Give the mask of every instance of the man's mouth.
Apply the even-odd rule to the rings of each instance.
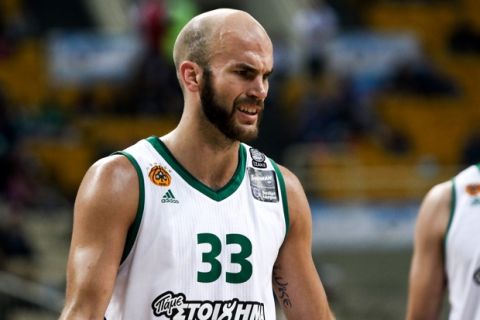
[[[237,109],[242,112],[251,115],[256,115],[258,113],[258,109],[257,107],[243,106],[239,106]]]

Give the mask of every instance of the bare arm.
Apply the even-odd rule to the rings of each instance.
[[[414,250],[409,279],[409,292],[407,312],[407,320],[423,320],[438,319],[440,313],[446,282],[444,264],[443,242],[450,215],[450,207],[452,182],[446,182],[436,186],[426,195],[421,206],[417,220],[415,232]]]
[[[273,270],[273,287],[278,300],[288,319],[293,320],[307,320],[333,319],[324,289],[315,267],[311,253],[312,231],[311,213],[305,193],[300,183],[293,173],[282,167],[280,167],[285,179],[290,217],[290,230],[281,248]]]
[[[80,186],[75,203],[74,212],[73,232],[67,268],[67,286],[65,306],[60,319],[104,319],[104,315],[112,293],[115,280],[124,247],[126,235],[129,227],[135,218],[138,202],[138,179],[134,168],[124,156],[112,156],[96,162],[87,172]]]

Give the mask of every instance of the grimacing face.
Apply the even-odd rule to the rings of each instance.
[[[203,72],[204,84],[201,90],[200,96],[202,109],[208,121],[212,124],[229,139],[235,141],[248,142],[255,139],[258,135],[259,127],[264,106],[264,102],[262,100],[251,97],[238,97],[233,101],[233,105],[230,106],[225,102],[220,101],[220,95],[214,87],[212,72],[206,67]],[[258,120],[253,128],[246,128],[237,123],[235,116],[239,105],[257,105],[261,110],[258,116]]]

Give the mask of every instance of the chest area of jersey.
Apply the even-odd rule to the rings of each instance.
[[[161,241],[166,242],[176,241],[180,244],[185,241],[189,241],[191,237],[196,237],[198,243],[209,242],[214,248],[217,244],[228,245],[235,242],[245,248],[256,243],[257,251],[264,246],[276,246],[282,241],[285,234],[285,224],[281,204],[262,203],[249,196],[248,190],[240,190],[225,200],[217,202],[191,191],[171,188],[163,194],[157,192],[156,199],[146,206],[145,217],[146,228],[156,234],[156,238],[162,237]]]
[[[150,170],[145,188],[144,208],[147,219],[151,220],[157,228],[173,230],[183,227],[185,231],[196,233],[208,230],[223,232],[244,232],[256,230],[263,230],[267,235],[269,230],[284,232],[285,225],[282,199],[275,171],[267,169],[246,168],[244,174],[236,178],[240,183],[234,184],[233,188],[227,186],[216,193],[201,184],[181,176],[166,166],[158,166],[162,169],[158,172]]]
[[[285,220],[281,201],[268,201],[279,195],[266,192],[256,197],[249,180],[245,179],[238,189],[226,198],[220,201],[214,200],[178,179],[176,183],[172,182],[168,187],[151,188],[146,190],[144,214],[141,233],[143,245],[162,248],[162,255],[156,256],[165,265],[170,265],[177,270],[195,265],[198,272],[193,273],[194,281],[203,282],[213,282],[219,279],[228,283],[244,283],[256,274],[265,276],[270,270],[285,236]],[[253,186],[264,185],[258,183]],[[272,188],[272,192],[277,192]]]

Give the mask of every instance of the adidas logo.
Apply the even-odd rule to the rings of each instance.
[[[170,189],[163,195],[161,202],[164,203],[179,203],[179,201],[175,199],[175,197]]]

